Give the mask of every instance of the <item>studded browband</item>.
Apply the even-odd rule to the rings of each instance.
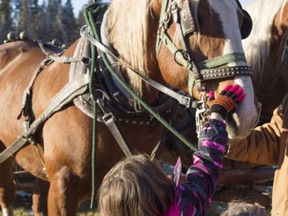
[[[209,80],[213,80],[217,79],[226,78],[237,76],[252,76],[254,72],[252,68],[248,66],[234,66],[232,67],[219,68],[205,69],[199,70],[200,75],[200,79],[204,80],[202,81]]]

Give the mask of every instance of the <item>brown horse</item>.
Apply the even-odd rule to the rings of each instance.
[[[199,100],[210,90],[220,91],[228,84],[240,84],[248,95],[245,100],[227,120],[230,138],[237,139],[246,136],[257,121],[257,108],[254,97],[252,82],[248,75],[249,69],[243,55],[241,36],[246,34],[242,29],[245,18],[236,1],[208,0],[195,1],[183,0],[166,1],[154,0],[133,1],[129,0],[113,0],[105,14],[106,19],[102,25],[110,48],[117,57],[115,65],[120,65],[118,72],[134,91],[148,104],[156,106],[162,98],[159,92],[143,82],[132,70],[161,84],[165,84],[171,88],[193,93],[193,97]],[[88,198],[91,191],[91,160],[93,127],[92,119],[74,105],[72,95],[69,101],[54,112],[27,137],[20,136],[19,140],[24,139],[26,144],[14,154],[17,163],[32,174],[50,183],[48,198],[48,215],[76,215],[79,202]],[[72,82],[69,78],[70,65],[57,62],[46,61],[31,85],[31,76],[45,57],[40,48],[32,44],[7,43],[1,46],[0,51],[1,59],[0,84],[0,108],[1,112],[0,151],[11,149],[11,145],[23,132],[23,125],[27,132],[35,121],[46,117],[45,112],[57,102],[54,97],[63,87]],[[126,123],[125,120],[116,122],[131,151],[151,152],[163,131],[164,126],[158,123],[148,124],[134,120]],[[96,167],[97,188],[106,172],[124,155],[103,119],[97,125]],[[12,167],[12,157],[0,164],[0,202],[4,215],[11,215],[14,191]],[[182,155],[188,162],[191,158],[191,151],[172,143],[165,155],[165,159],[174,161],[173,155]],[[128,111],[122,110],[127,116],[131,112],[134,118],[145,112],[136,100],[128,96],[130,106]],[[73,54],[79,43],[77,41],[61,55],[68,58],[60,59],[67,62]],[[25,104],[30,103],[32,107],[21,105],[22,94],[30,84],[33,90],[25,94]],[[93,83],[103,97],[107,94],[101,87],[101,82]],[[189,88],[188,79],[196,78],[192,89]],[[171,108],[174,115],[179,118],[176,112]],[[11,54],[4,55],[9,49]],[[22,109],[24,117],[19,115]],[[172,116],[171,124],[175,124]],[[108,71],[104,69],[104,76]],[[21,48],[27,45],[27,49]]]
[[[284,96],[288,91],[288,78],[287,74],[288,62],[288,4],[287,0],[268,1],[262,0],[254,0],[244,8],[250,13],[253,23],[253,27],[250,36],[243,41],[243,45],[248,62],[254,69],[255,73],[252,78],[256,95],[259,101],[262,105],[262,112],[263,120],[266,121],[271,118],[273,110],[281,103]],[[263,11],[267,11],[263,17]]]

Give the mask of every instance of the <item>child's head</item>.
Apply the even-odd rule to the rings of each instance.
[[[104,178],[99,191],[99,206],[100,214],[104,216],[140,216],[161,215],[167,211],[173,199],[173,185],[171,180],[165,176],[156,162],[152,160],[146,155],[135,155],[119,162],[108,172]]]
[[[264,208],[256,204],[253,204],[242,201],[233,201],[228,204],[228,209],[223,212],[222,212],[220,216],[267,216],[269,215],[267,210]]]

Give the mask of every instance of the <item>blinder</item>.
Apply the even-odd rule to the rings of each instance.
[[[180,12],[180,21],[182,33],[185,38],[187,35],[192,33],[196,31],[196,27],[189,5],[189,1],[185,0],[187,1],[183,1],[183,6],[181,11]],[[243,9],[241,3],[238,1],[240,0],[236,0],[237,3],[243,14],[244,19],[243,20],[240,30],[241,34],[241,38],[244,39],[248,37],[250,35],[253,25],[252,19],[250,15],[247,11]],[[178,20],[176,21],[174,18],[174,22],[177,22]]]
[[[244,39],[248,37],[250,35],[253,25],[252,19],[250,15],[247,11],[243,9],[241,3],[240,4],[239,0],[236,0],[237,3],[242,12],[244,17],[240,30],[242,39]]]
[[[189,34],[194,33],[192,32],[196,31],[196,28],[191,11],[189,6],[189,2],[188,1],[184,1],[183,3],[183,7],[181,11],[180,10],[180,15],[181,19],[180,20],[181,24],[181,28],[183,36],[185,37]]]

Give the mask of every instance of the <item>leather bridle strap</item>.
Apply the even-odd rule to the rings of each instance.
[[[252,76],[254,72],[252,68],[248,66],[235,66],[231,67],[221,68],[207,69],[201,70],[200,73],[204,80],[212,80],[216,79],[233,77],[238,76]]]

